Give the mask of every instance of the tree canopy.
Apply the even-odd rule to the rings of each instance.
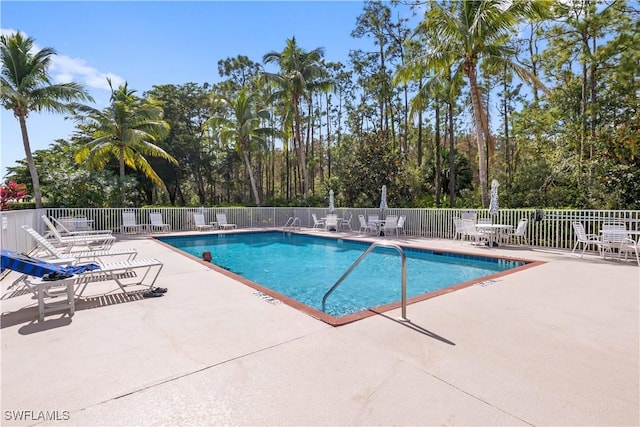
[[[102,111],[78,106],[78,129],[67,141],[53,141],[50,149],[37,152],[37,158],[73,151],[79,170],[101,179],[116,178],[123,204],[220,205],[326,205],[328,191],[333,188],[339,206],[375,207],[382,184],[387,186],[390,205],[409,207],[481,207],[487,205],[487,183],[496,178],[501,184],[501,206],[640,209],[640,64],[640,31],[637,11],[623,0],[555,2],[527,0],[508,3],[462,0],[450,2],[422,2],[413,9],[419,16],[412,20],[398,18],[397,9],[408,5],[374,1],[366,2],[351,34],[354,39],[372,39],[374,50],[353,49],[348,64],[326,61],[327,52],[320,46],[301,46],[294,36],[257,59],[240,55],[219,60],[217,82],[156,85],[139,97],[126,86],[114,89],[111,106]],[[27,184],[29,194],[34,194],[36,182],[28,182],[29,152],[27,161],[9,169],[9,180]],[[58,196],[49,177],[42,184],[43,201],[59,206],[68,202]],[[10,107],[8,93],[3,84],[3,106]],[[66,173],[80,180],[70,168]]]

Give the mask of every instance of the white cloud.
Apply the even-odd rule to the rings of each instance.
[[[114,87],[124,84],[125,80],[113,73],[106,72],[101,72],[95,68],[90,66],[86,61],[78,58],[72,58],[68,56],[58,54],[52,58],[50,71],[54,80],[59,83],[64,83],[72,81],[77,81],[89,87],[107,90],[110,90],[108,85],[107,78],[110,78]]]
[[[0,35],[4,35],[9,36],[12,34],[16,33],[17,31],[13,29],[8,29],[0,28]]]
[[[113,87],[117,87],[125,83],[125,80],[116,74],[109,72],[102,72],[91,66],[84,60],[77,58],[72,58],[66,55],[57,54],[51,57],[51,66],[49,71],[54,82],[59,83],[67,83],[72,81],[76,81],[90,88],[102,89],[110,91],[107,81],[107,77],[111,79]],[[6,35],[16,34],[17,30],[0,28],[0,34]],[[33,50],[37,51],[42,49],[34,43]]]

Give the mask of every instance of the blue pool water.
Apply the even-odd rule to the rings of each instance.
[[[277,232],[222,234],[178,237],[160,237],[161,241],[199,258],[204,251],[211,251],[213,263],[252,281],[311,307],[321,310],[323,296],[365,250],[369,247],[370,243]],[[338,317],[399,301],[401,296],[401,258],[396,250],[379,247],[369,254],[333,293],[327,300],[325,313]],[[404,248],[407,259],[407,297],[424,294],[523,265],[525,262]]]

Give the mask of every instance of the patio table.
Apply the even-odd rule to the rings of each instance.
[[[606,257],[606,252],[612,253],[614,249],[619,251],[621,249],[624,239],[631,239],[631,242],[636,241],[631,237],[640,236],[640,230],[628,230],[621,228],[619,229],[601,229],[599,232],[601,236],[601,246],[604,250],[601,249],[601,256],[604,260]],[[605,235],[610,237],[605,239]],[[640,259],[638,264],[640,267]]]
[[[385,219],[378,219],[376,220],[371,220],[370,222],[374,224],[376,226],[377,230],[377,235],[379,236],[383,235],[382,232],[382,230],[385,224]]]
[[[490,241],[488,242],[488,246],[498,246],[496,239],[500,232],[513,229],[513,225],[503,224],[497,224],[481,223],[476,224],[476,229],[481,232],[490,235]]]
[[[640,234],[640,230],[619,230],[615,229],[611,230],[602,230],[602,229],[598,232],[601,234],[608,233],[606,234],[611,234],[629,236],[639,236]]]

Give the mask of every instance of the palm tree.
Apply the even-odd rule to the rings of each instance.
[[[2,65],[0,81],[0,101],[5,109],[12,110],[20,125],[25,153],[28,167],[32,180],[33,192],[36,208],[42,208],[42,199],[39,179],[31,151],[26,122],[26,118],[30,112],[38,112],[45,111],[57,113],[73,112],[75,106],[74,102],[81,101],[93,101],[81,84],[75,82],[60,84],[52,84],[48,72],[52,56],[57,53],[51,48],[45,48],[33,53],[34,39],[26,38],[20,31],[12,35],[0,35],[0,50]]]
[[[104,169],[112,158],[117,158],[119,165],[120,195],[120,205],[125,206],[125,166],[135,170],[139,170],[155,184],[162,188],[166,188],[162,180],[148,162],[146,156],[162,158],[176,165],[177,160],[161,148],[153,144],[157,139],[166,135],[169,130],[169,124],[162,119],[162,108],[152,100],[142,100],[135,95],[135,91],[128,89],[127,83],[114,90],[109,79],[108,81],[112,92],[110,101],[111,105],[102,111],[84,106],[79,107],[79,111],[84,114],[77,117],[78,121],[83,124],[84,129],[90,133],[92,139],[76,153],[76,159],[79,163],[84,162],[98,170]]]
[[[508,43],[511,33],[523,17],[543,16],[552,3],[547,0],[523,0],[510,2],[491,1],[461,0],[456,2],[446,3],[432,2],[430,8],[416,30],[418,34],[429,35],[434,42],[434,48],[415,61],[423,64],[424,68],[434,72],[434,78],[445,80],[451,66],[455,66],[453,77],[461,72],[469,81],[479,159],[479,177],[483,208],[488,206],[485,142],[491,141],[486,111],[478,81],[478,66],[482,63],[493,69],[507,69],[513,71],[523,80],[542,86],[536,77],[529,71],[515,62],[516,51]]]
[[[309,187],[309,179],[305,156],[305,150],[301,135],[301,119],[300,102],[307,97],[308,93],[319,88],[327,89],[328,84],[324,81],[319,81],[318,78],[324,75],[324,69],[322,63],[324,48],[317,48],[308,52],[298,47],[295,37],[286,41],[285,49],[281,52],[271,52],[264,55],[263,59],[264,63],[277,63],[281,70],[280,74],[265,73],[265,76],[279,84],[281,90],[278,95],[289,99],[292,104],[294,117],[295,140],[298,156],[298,161],[302,170],[303,196],[307,196]]]
[[[217,132],[222,142],[234,142],[237,150],[242,154],[250,181],[256,205],[260,207],[260,200],[250,160],[250,155],[253,143],[265,143],[265,137],[274,134],[274,129],[267,127],[261,127],[262,122],[270,118],[269,110],[257,108],[258,94],[249,92],[248,88],[244,87],[236,95],[234,100],[224,95],[213,95],[214,105],[223,109],[223,115],[213,117],[206,121],[205,125],[211,127],[213,131]]]

